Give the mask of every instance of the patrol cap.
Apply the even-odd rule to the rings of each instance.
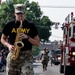
[[[25,5],[23,4],[16,4],[14,5],[15,11],[15,13],[24,13],[25,11]]]

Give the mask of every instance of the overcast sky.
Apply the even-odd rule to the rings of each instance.
[[[41,11],[43,11],[43,14],[49,17],[51,21],[58,22],[60,22],[61,25],[65,20],[66,16],[72,12],[74,12],[75,14],[75,8],[51,8],[41,7]],[[29,0],[31,3],[33,1],[38,2],[40,6],[54,6],[61,7],[59,6],[64,7],[75,7],[75,0]],[[62,39],[63,35],[63,32],[60,27],[62,26],[60,25],[59,24],[59,29],[57,30],[53,28],[55,27],[52,27],[52,36],[50,38],[51,41],[58,40],[62,40],[63,38]]]

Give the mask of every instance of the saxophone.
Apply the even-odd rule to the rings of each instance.
[[[22,20],[20,20],[20,25],[18,29],[18,31],[16,35],[16,38],[14,44],[14,52],[12,54],[12,58],[13,60],[17,60],[17,59],[19,56],[20,51],[23,46],[24,48],[24,43],[22,41],[19,37],[18,35],[21,33],[22,25]]]

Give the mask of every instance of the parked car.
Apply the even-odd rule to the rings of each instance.
[[[56,49],[58,50],[53,50],[50,52],[51,56],[50,58],[51,60],[51,65],[54,64],[55,65],[59,65],[60,63],[61,58],[60,55],[61,51],[60,53],[60,49]]]
[[[55,55],[58,61],[60,62],[61,58],[61,50],[59,49],[58,48],[55,52],[56,55]]]

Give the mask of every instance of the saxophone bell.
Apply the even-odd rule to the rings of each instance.
[[[20,48],[24,47],[24,43],[22,41],[18,41],[14,43]]]

